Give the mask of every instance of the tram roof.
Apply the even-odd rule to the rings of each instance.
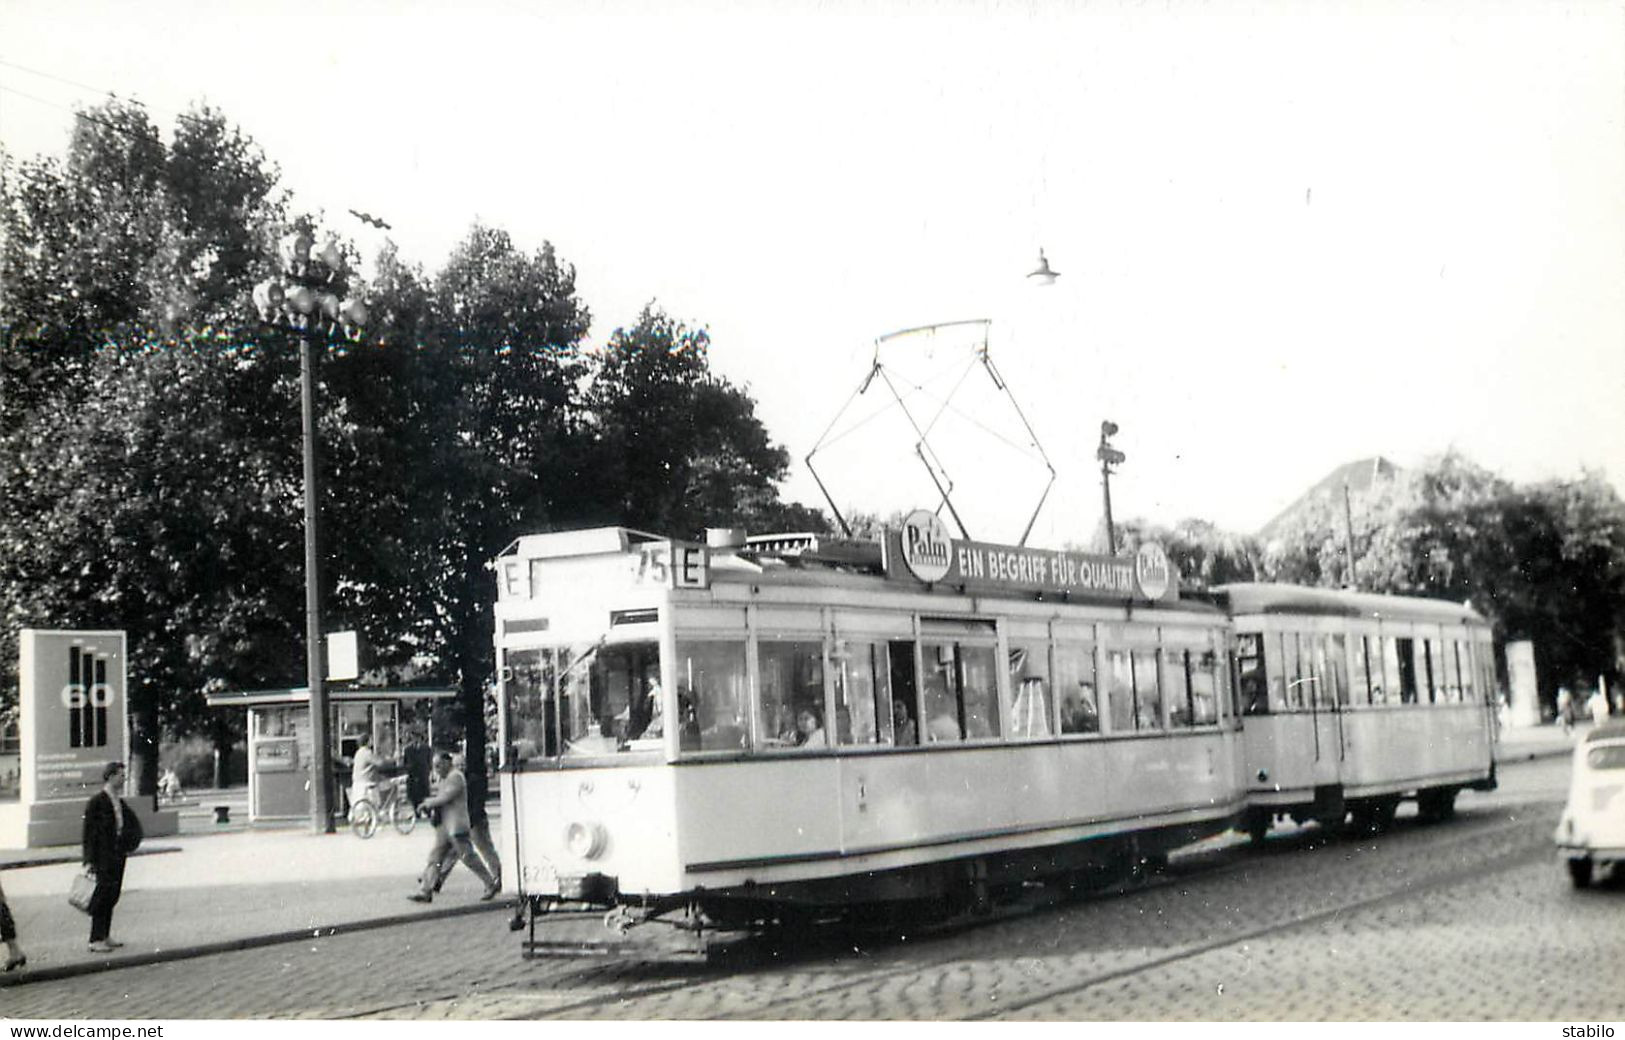
[[[1354,591],[1271,583],[1234,583],[1215,586],[1212,590],[1223,607],[1233,616],[1250,614],[1304,614],[1376,619],[1404,617],[1430,621],[1485,622],[1483,616],[1466,604],[1420,597],[1386,595]]]

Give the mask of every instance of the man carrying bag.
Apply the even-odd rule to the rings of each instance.
[[[98,953],[111,953],[123,944],[109,938],[113,911],[121,895],[124,871],[128,855],[138,847],[143,837],[140,821],[121,796],[125,780],[125,768],[121,762],[111,762],[103,769],[104,787],[87,802],[84,815],[82,860],[86,868],[94,872],[95,886],[87,911],[92,918],[88,950]]]

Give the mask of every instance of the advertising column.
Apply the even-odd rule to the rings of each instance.
[[[19,676],[21,800],[0,808],[0,847],[33,847],[76,844],[81,839],[81,815],[85,800],[101,786],[101,771],[108,761],[128,761],[129,745],[125,633],[118,631],[50,631],[25,629],[20,632]],[[173,813],[156,820],[150,834],[175,833]],[[145,824],[154,815],[142,805],[135,805]]]

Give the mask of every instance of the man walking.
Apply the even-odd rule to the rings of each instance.
[[[110,953],[123,944],[109,938],[113,911],[120,898],[127,856],[138,847],[143,837],[142,828],[138,818],[121,797],[125,779],[125,768],[121,762],[109,762],[103,771],[103,788],[87,802],[84,814],[82,861],[94,873],[96,884],[90,903],[91,927],[88,950],[98,953]]]
[[[440,879],[442,859],[451,851],[486,885],[481,899],[487,901],[495,897],[500,887],[473,849],[470,839],[470,823],[466,784],[462,773],[452,767],[450,752],[442,751],[435,755],[433,766],[440,783],[437,792],[422,804],[431,810],[436,828],[436,839],[420,880],[421,890],[408,896],[415,902],[432,903],[436,881]]]
[[[484,774],[476,773],[471,775],[464,773],[470,820],[470,840],[495,883],[497,893],[502,889],[502,873],[501,862],[492,836],[486,806],[488,777]],[[459,858],[457,850],[451,846],[444,854],[434,886],[434,890],[437,894]],[[453,763],[466,770],[460,755]]]

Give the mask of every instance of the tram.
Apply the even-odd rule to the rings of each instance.
[[[1234,624],[1235,683],[1241,705],[1249,788],[1243,829],[1260,842],[1278,816],[1340,828],[1351,815],[1355,828],[1368,833],[1387,829],[1402,799],[1414,798],[1424,820],[1450,817],[1460,789],[1493,790],[1497,782],[1492,754],[1495,736],[1493,643],[1489,623],[1469,607],[1435,600],[1283,585],[1245,583],[1218,586],[1214,592]]]
[[[1089,884],[1164,858],[1171,849],[1236,827],[1246,810],[1250,774],[1228,660],[1229,621],[1215,605],[1181,600],[1166,556],[1153,544],[1126,558],[1040,550],[953,539],[937,515],[919,510],[877,542],[808,535],[750,537],[719,531],[700,545],[617,527],[523,536],[498,557],[495,617],[505,834],[529,923],[563,905],[600,907],[619,929],[657,920],[695,930],[743,928],[861,914],[868,908],[906,904],[974,908],[1002,889],[1043,878]]]

